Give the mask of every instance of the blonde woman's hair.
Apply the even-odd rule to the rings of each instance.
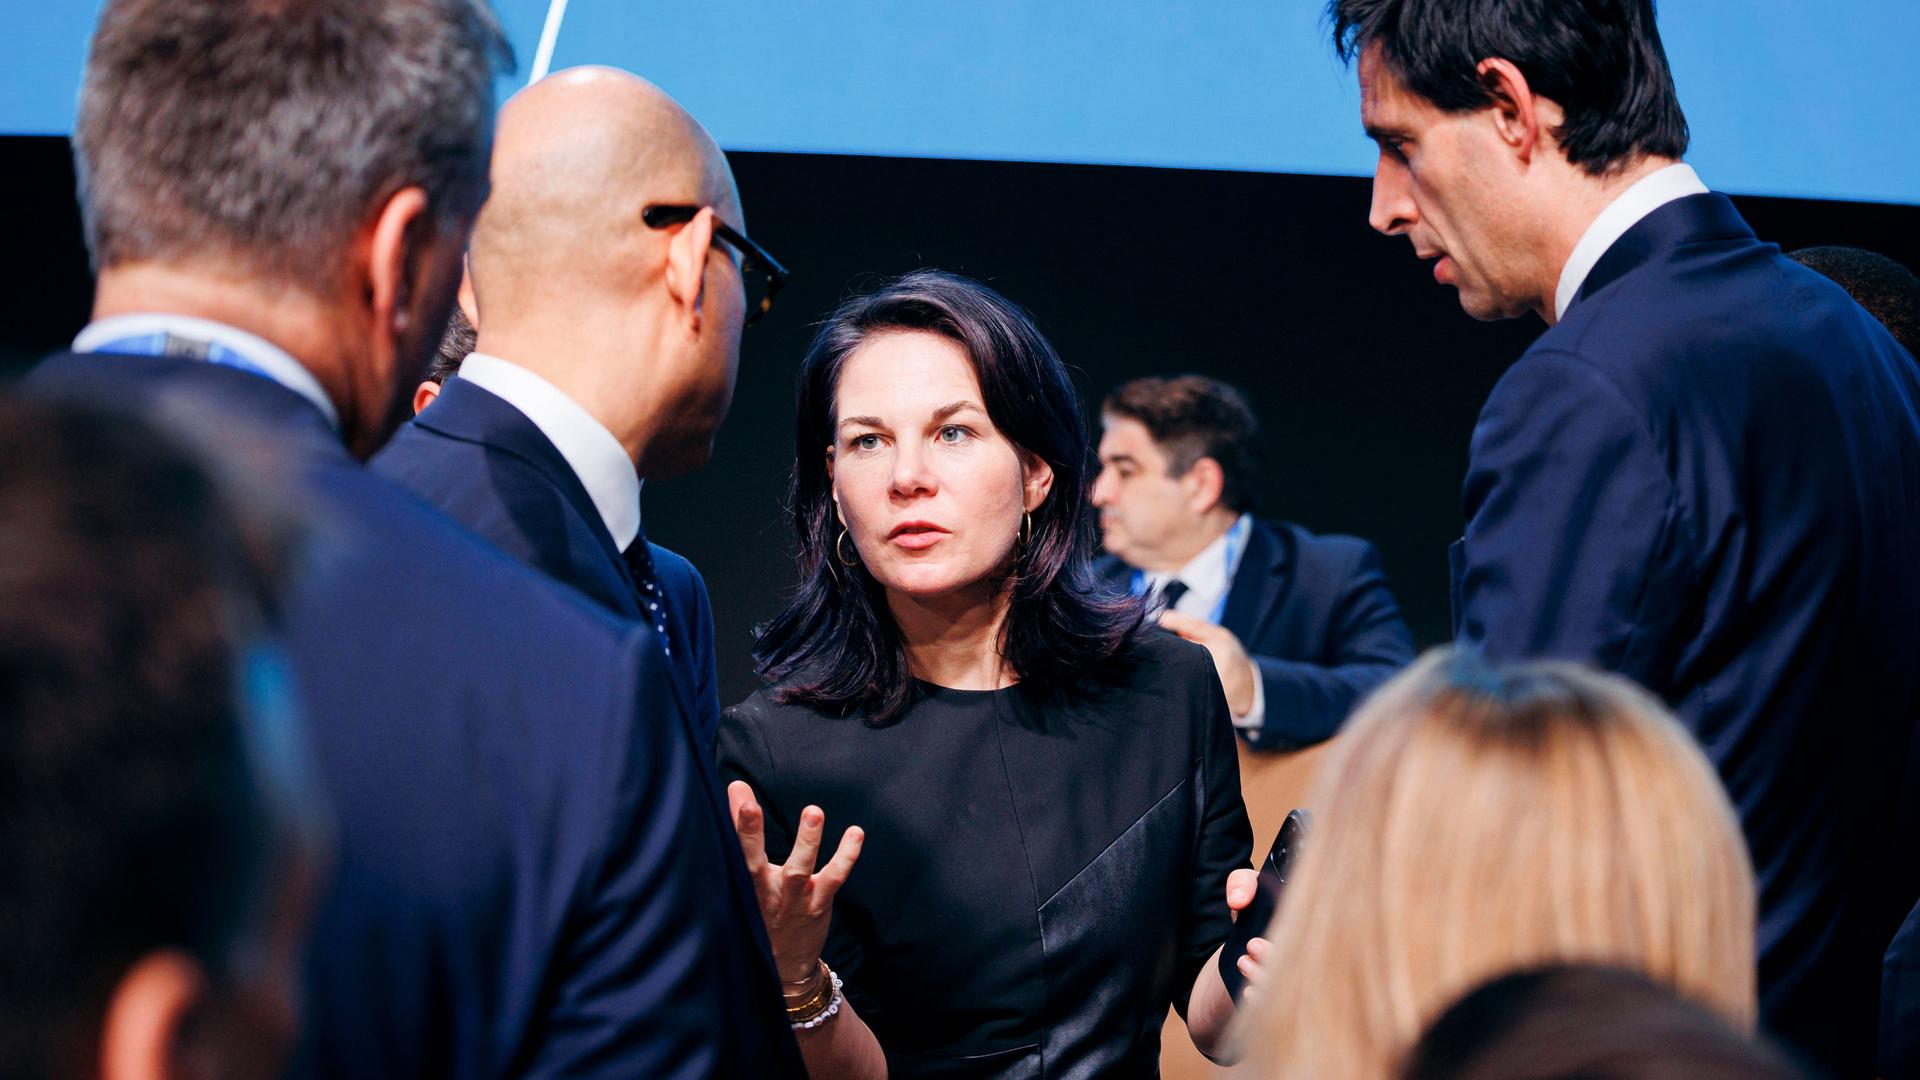
[[[1315,787],[1315,826],[1268,937],[1274,946],[1265,998],[1246,1011],[1239,1034],[1259,1075],[1346,1080],[1389,1076],[1427,1023],[1461,994],[1495,974],[1554,961],[1597,961],[1637,969],[1751,1031],[1755,1014],[1754,881],[1744,841],[1721,783],[1691,737],[1654,698],[1627,681],[1559,662],[1496,667],[1467,652],[1436,650],[1378,691],[1350,720]]]

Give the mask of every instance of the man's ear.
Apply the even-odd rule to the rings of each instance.
[[[413,413],[417,415],[435,400],[441,391],[441,385],[429,379],[421,382],[414,393],[412,403]]]
[[[1050,492],[1054,479],[1054,472],[1049,463],[1036,454],[1023,453],[1022,460],[1024,507],[1029,513],[1044,503]]]
[[[1216,460],[1210,457],[1200,457],[1180,479],[1186,494],[1188,511],[1197,516],[1209,512],[1218,505],[1224,491],[1224,471]]]
[[[1539,145],[1544,128],[1539,109],[1548,102],[1535,96],[1525,77],[1513,62],[1500,58],[1487,58],[1478,63],[1476,70],[1483,86],[1492,99],[1495,129],[1501,140],[1524,162],[1530,162]]]
[[[668,293],[677,309],[685,313],[690,329],[696,333],[700,332],[708,253],[711,249],[715,217],[712,208],[703,208],[696,216],[671,234],[664,277]]]
[[[383,204],[373,221],[367,244],[367,300],[376,324],[395,337],[403,337],[415,315],[413,308],[420,283],[414,281],[419,253],[415,248],[425,233],[428,200],[423,188],[412,186],[398,191]]]
[[[205,1004],[209,984],[197,963],[178,951],[161,951],[141,958],[121,979],[113,993],[100,1028],[99,1062],[101,1080],[164,1080],[181,1072],[183,1031],[195,1010]]]

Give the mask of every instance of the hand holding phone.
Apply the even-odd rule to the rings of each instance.
[[[1237,1005],[1246,984],[1238,966],[1239,959],[1246,954],[1248,942],[1263,935],[1271,924],[1294,861],[1298,855],[1311,815],[1305,809],[1293,809],[1287,816],[1260,869],[1256,894],[1250,905],[1239,913],[1220,954],[1219,972],[1230,995]]]

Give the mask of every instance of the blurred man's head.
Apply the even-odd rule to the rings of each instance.
[[[268,600],[258,563],[225,498],[198,462],[139,421],[70,407],[0,399],[0,717],[0,1050],[0,1075],[14,1078],[274,1075],[295,1025],[294,982],[308,864],[295,840],[289,746],[296,746],[270,654],[253,647]]]
[[[1910,355],[1920,359],[1920,279],[1908,268],[1890,258],[1858,248],[1838,246],[1820,246],[1795,250],[1789,257],[1839,284],[1858,303],[1886,327]]]
[[[485,196],[495,73],[511,61],[505,40],[482,0],[108,0],[91,44],[74,138],[87,236],[98,275],[96,317],[141,310],[200,315],[241,326],[286,349],[312,369],[338,409],[349,446],[369,454],[400,419],[447,317],[468,227]]]
[[[719,147],[694,118],[654,85],[620,70],[587,66],[557,73],[517,94],[503,107],[491,171],[492,193],[475,228],[470,259],[480,330],[478,350],[527,367],[557,385],[611,431],[647,476],[680,473],[704,463],[732,397],[742,325],[763,288],[757,255],[742,237],[746,226],[730,169]]]
[[[1581,233],[1612,197],[1643,175],[1681,158],[1690,140],[1655,23],[1652,0],[1330,0],[1334,43],[1343,60],[1358,62],[1363,126],[1380,147],[1369,222],[1380,232],[1409,237],[1418,258],[1435,260],[1435,281],[1457,287],[1462,308],[1477,319],[1508,318],[1533,310],[1551,321],[1554,286]]]
[[[458,301],[450,313],[447,326],[442,335],[425,377],[415,390],[412,411],[416,415],[436,399],[445,381],[457,374],[466,357],[474,351],[477,343],[477,331],[472,313],[474,305],[470,279],[463,275]]]
[[[1258,425],[1242,393],[1225,383],[1193,374],[1171,378],[1153,377],[1129,381],[1110,394],[1102,404],[1103,433],[1098,450],[1101,469],[1092,488],[1107,551],[1138,569],[1170,572],[1177,571],[1253,507],[1258,481],[1254,440]]]

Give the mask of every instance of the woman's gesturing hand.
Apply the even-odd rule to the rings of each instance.
[[[834,896],[848,878],[861,852],[865,833],[857,826],[846,829],[831,860],[818,873],[814,873],[825,825],[824,811],[809,804],[801,813],[792,850],[784,864],[772,864],[766,856],[763,812],[749,784],[735,780],[728,788],[732,816],[764,918],[781,979],[795,983],[813,976],[827,935]]]

